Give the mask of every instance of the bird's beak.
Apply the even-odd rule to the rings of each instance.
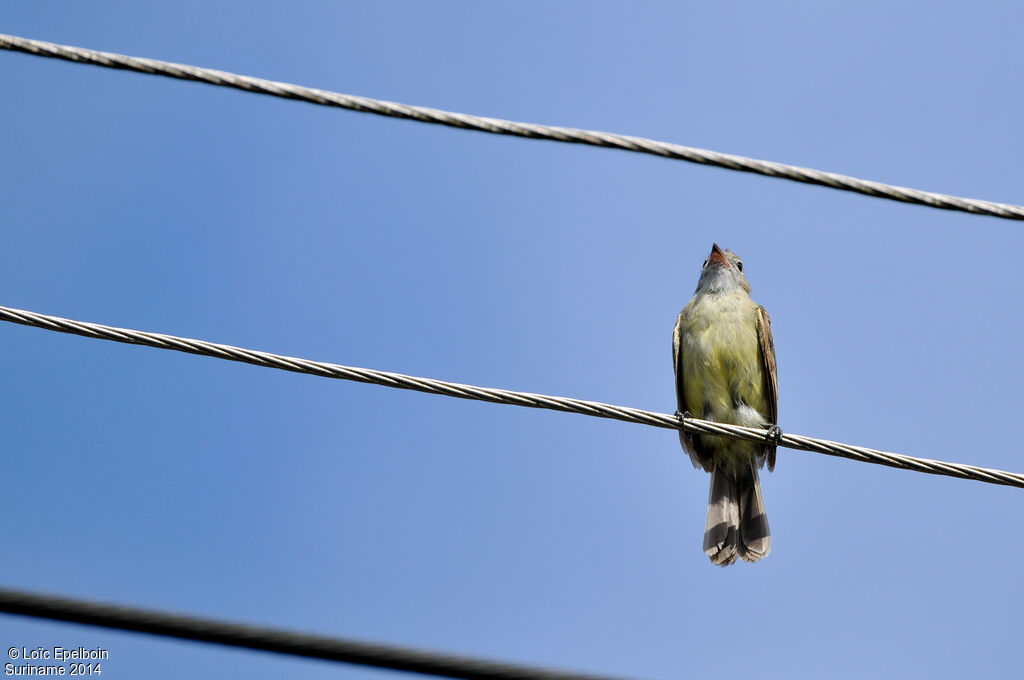
[[[716,262],[723,266],[728,266],[728,261],[725,256],[724,252],[717,244],[713,244],[712,250],[709,258],[709,262]]]

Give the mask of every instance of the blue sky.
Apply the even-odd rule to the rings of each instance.
[[[932,458],[1024,471],[1019,439],[1024,229],[1019,223],[928,209],[635,154],[486,135],[318,107],[213,87],[2,52],[0,56],[0,203],[3,207],[2,305],[358,366],[672,412],[671,330],[714,240],[742,255],[757,299],[772,315],[779,363],[780,423],[784,430]],[[692,468],[673,431],[328,380],[0,324],[4,480],[0,497],[0,584],[16,587],[503,659],[642,677],[1016,678],[1023,588],[1020,490],[907,472],[785,449],[763,486],[775,544],[767,561],[718,570],[700,552],[709,478]],[[510,119],[615,131],[964,196],[1024,204],[1020,135],[1023,8],[1001,3],[772,3],[312,3],[10,3],[3,5],[0,32],[204,66],[365,96]],[[103,646],[111,652],[103,677],[397,678],[405,675],[0,615],[0,642],[21,646]]]

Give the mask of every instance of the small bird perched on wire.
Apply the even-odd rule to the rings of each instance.
[[[743,271],[743,263],[737,255],[714,244],[710,256],[705,260],[695,294],[678,316],[672,337],[678,411],[683,416],[771,430],[765,442],[751,442],[720,436],[679,433],[681,443],[694,465],[712,474],[703,549],[714,565],[729,566],[739,557],[752,563],[766,557],[771,549],[771,538],[757,471],[767,461],[769,471],[774,469],[777,443],[782,431],[777,428],[777,378],[775,354],[769,316],[750,296],[751,287]]]

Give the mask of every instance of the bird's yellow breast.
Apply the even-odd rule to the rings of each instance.
[[[767,423],[770,414],[763,357],[757,330],[757,306],[744,291],[734,293],[696,296],[681,313],[678,320],[684,397],[690,413],[695,417],[742,425],[758,427]]]

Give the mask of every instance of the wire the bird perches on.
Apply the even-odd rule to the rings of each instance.
[[[908,203],[1015,220],[1024,220],[1024,206],[959,197],[882,183],[814,169],[755,159],[643,138],[606,132],[519,122],[471,115],[333,92],[188,65],[98,51],[9,35],[0,34],[0,48],[40,56],[205,83],[328,106],[490,133],[618,149],[796,181]]]
[[[222,344],[79,321],[0,306],[0,320],[54,331],[195,354],[318,376],[355,381],[467,399],[568,412],[672,429],[682,429],[693,433],[725,436],[752,441],[762,441],[770,433],[766,430],[690,418],[682,419],[674,415],[585,400],[482,387],[279,355]],[[920,472],[1024,488],[1024,474],[914,457],[798,435],[785,433],[777,440],[780,446]]]

